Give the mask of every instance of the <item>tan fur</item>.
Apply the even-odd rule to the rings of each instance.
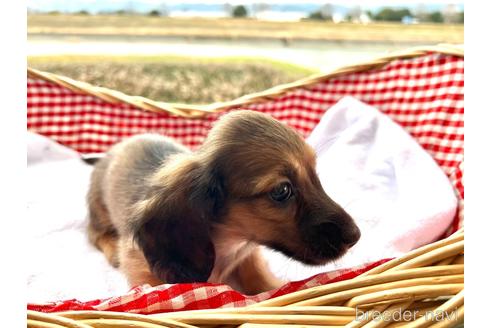
[[[228,217],[226,226],[220,227],[220,230],[233,231],[236,235],[240,235],[243,240],[248,240],[253,241],[258,244],[266,244],[272,240],[284,243],[294,248],[301,243],[294,219],[294,214],[292,208],[287,208],[281,211],[276,210],[271,208],[266,200],[255,200],[244,204],[236,204],[232,206]]]
[[[121,238],[119,241],[119,251],[118,256],[120,260],[120,270],[124,273],[128,280],[130,286],[136,286],[144,284],[148,284],[152,286],[156,286],[162,284],[163,282],[156,278],[153,273],[151,273],[149,266],[142,252],[131,239],[126,238],[126,239]]]
[[[262,256],[260,250],[257,246],[243,261],[239,263],[233,274],[236,278],[238,283],[246,294],[253,295],[266,291],[275,289],[280,287],[287,282],[280,280],[272,275],[267,263]]]
[[[102,201],[102,197],[101,190],[98,185],[93,182],[98,180],[96,179],[92,181],[92,188],[93,192],[89,194],[88,200],[90,211],[89,215],[92,217],[98,217],[98,221],[91,220],[88,227],[88,235],[90,240],[98,249],[102,251],[110,264],[116,268],[119,264],[117,250],[118,235],[111,222],[108,211]],[[99,178],[97,173],[94,175]]]

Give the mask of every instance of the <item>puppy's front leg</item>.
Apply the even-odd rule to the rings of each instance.
[[[126,276],[130,287],[133,287],[145,284],[149,284],[152,286],[157,286],[165,282],[159,279],[152,273],[148,264],[142,252],[136,248],[132,239],[130,238],[121,238],[119,242],[119,249],[120,269]]]
[[[282,286],[285,282],[275,277],[268,267],[268,265],[262,255],[259,247],[257,247],[241,262],[235,270],[234,274],[241,289],[245,294],[252,295],[266,291],[276,289]]]

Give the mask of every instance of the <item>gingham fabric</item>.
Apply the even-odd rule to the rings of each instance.
[[[370,264],[342,270],[319,274],[304,280],[289,283],[279,289],[262,293],[254,296],[246,296],[225,285],[204,283],[184,284],[166,284],[155,287],[145,285],[134,288],[127,294],[106,299],[83,302],[76,300],[55,301],[42,304],[28,304],[28,309],[43,312],[54,312],[74,310],[92,310],[126,312],[145,314],[179,311],[233,307],[241,307],[304,289],[353,278],[375,267],[388,261],[390,259],[385,259]]]
[[[363,72],[347,74],[312,85],[307,88],[298,88],[272,100],[247,105],[241,108],[264,112],[297,129],[306,138],[322,117],[323,113],[343,97],[349,95],[377,108],[405,128],[433,157],[447,175],[454,187],[459,201],[459,210],[454,221],[447,234],[454,232],[463,225],[464,211],[464,61],[462,57],[432,53],[416,58],[395,60],[379,69]],[[113,144],[128,136],[145,132],[155,132],[172,137],[193,149],[201,144],[212,124],[222,114],[214,114],[201,119],[189,119],[177,117],[167,113],[159,114],[141,111],[128,105],[108,103],[89,95],[79,94],[65,88],[43,80],[28,79],[27,97],[28,129],[51,138],[82,153],[104,152]],[[128,311],[141,313],[226,306],[240,306],[310,286],[352,277],[364,267],[343,272],[322,274],[300,284],[292,283],[277,291],[261,294],[254,297],[246,297],[223,286],[208,286],[203,284],[166,286],[151,289],[137,288],[127,295],[108,300],[83,303],[74,301],[43,306],[31,304],[30,308],[46,311],[73,309],[89,309]],[[428,189],[433,186],[421,186]]]

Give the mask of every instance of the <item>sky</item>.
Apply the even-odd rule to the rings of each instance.
[[[192,4],[207,8],[209,8],[205,5],[222,5],[226,3],[233,5],[249,5],[257,3],[284,5],[294,4],[298,7],[311,8],[323,5],[329,3],[336,6],[347,8],[353,6],[358,5],[367,10],[374,10],[385,6],[414,8],[418,5],[423,5],[429,10],[435,10],[447,4],[457,4],[460,9],[464,8],[463,1],[453,0],[368,0],[364,1],[358,0],[258,0],[165,0],[26,0],[28,9],[43,11],[52,11],[54,10],[71,12],[81,10],[88,10],[92,12],[97,12],[105,10],[116,10],[128,8],[130,6],[138,11],[144,12],[150,9],[158,9],[164,5],[171,6]]]
[[[300,0],[264,0],[262,1],[242,0],[165,0],[167,1],[160,0],[135,0],[132,2],[139,2],[159,5],[162,4],[170,4],[191,3],[212,4],[217,3],[244,4],[259,3],[259,2],[271,4],[303,3],[324,4],[328,3],[342,5],[362,5],[375,6],[390,5],[394,6],[407,4],[411,4],[415,5],[420,4],[463,4],[464,0],[429,0],[425,1],[419,0],[406,0],[402,1],[388,0],[369,0],[365,1],[357,0],[308,0],[304,1]],[[70,0],[27,0],[27,6],[33,5],[38,6],[45,4],[59,3],[66,2],[70,2]],[[129,0],[103,0],[104,2],[117,4],[118,3],[125,4],[129,2]],[[77,2],[83,2],[88,4],[92,3],[101,2],[101,0],[86,0]]]

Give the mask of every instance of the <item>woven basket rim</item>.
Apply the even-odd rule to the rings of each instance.
[[[456,321],[424,322],[420,318],[402,327],[451,327],[464,320],[464,228],[447,238],[419,248],[373,269],[353,279],[307,289],[268,300],[243,308],[189,311],[155,315],[141,315],[126,313],[87,311],[78,311],[55,313],[26,312],[28,327],[77,327],[82,328],[129,325],[142,328],[171,327],[191,328],[206,325],[231,325],[246,328],[299,327],[309,325],[346,325],[352,327],[379,327],[380,323],[373,321],[357,322],[349,312],[357,305],[366,305],[368,311],[397,311],[423,306],[432,311],[453,310],[457,313]],[[297,88],[303,88],[342,75],[377,68],[393,60],[418,57],[430,53],[438,53],[464,57],[464,46],[440,44],[433,46],[416,47],[366,62],[342,67],[327,73],[316,75],[290,83],[281,85],[256,93],[246,95],[230,101],[205,105],[192,105],[157,102],[142,97],[130,96],[114,90],[95,86],[58,75],[27,68],[28,77],[49,81],[80,93],[92,95],[105,101],[129,104],[139,109],[156,112],[168,112],[175,115],[193,118],[199,118],[209,114],[252,103],[269,100]],[[446,295],[447,299],[425,304],[423,297],[434,298]]]
[[[166,112],[178,116],[189,118],[201,118],[212,113],[216,113],[250,104],[271,100],[295,89],[302,88],[346,74],[365,71],[378,68],[396,59],[405,59],[417,57],[432,53],[436,53],[464,57],[464,45],[448,44],[439,44],[435,45],[414,47],[401,51],[392,52],[385,56],[377,57],[373,59],[337,68],[325,73],[315,74],[293,82],[279,85],[265,90],[245,95],[232,100],[201,105],[175,103],[156,101],[140,96],[132,96],[110,88],[96,86],[60,75],[27,67],[27,76],[31,78],[40,79],[65,87],[75,92],[90,95],[111,103],[125,103],[142,110],[159,113]]]
[[[244,307],[238,308],[224,308],[205,310],[193,310],[149,315],[107,311],[69,311],[48,313],[27,310],[28,327],[76,327],[80,328],[126,326],[146,328],[171,327],[186,328],[223,325],[246,328],[303,327],[327,327],[343,325],[347,327],[382,327],[382,320],[370,316],[376,311],[386,313],[416,309],[439,316],[443,311],[449,314],[450,318],[442,318],[438,321],[428,322],[430,316],[415,317],[400,327],[452,327],[464,321],[464,229],[462,228],[449,237],[416,249],[400,257],[387,262],[351,279],[309,288]],[[359,317],[359,311],[365,312],[365,316]]]

